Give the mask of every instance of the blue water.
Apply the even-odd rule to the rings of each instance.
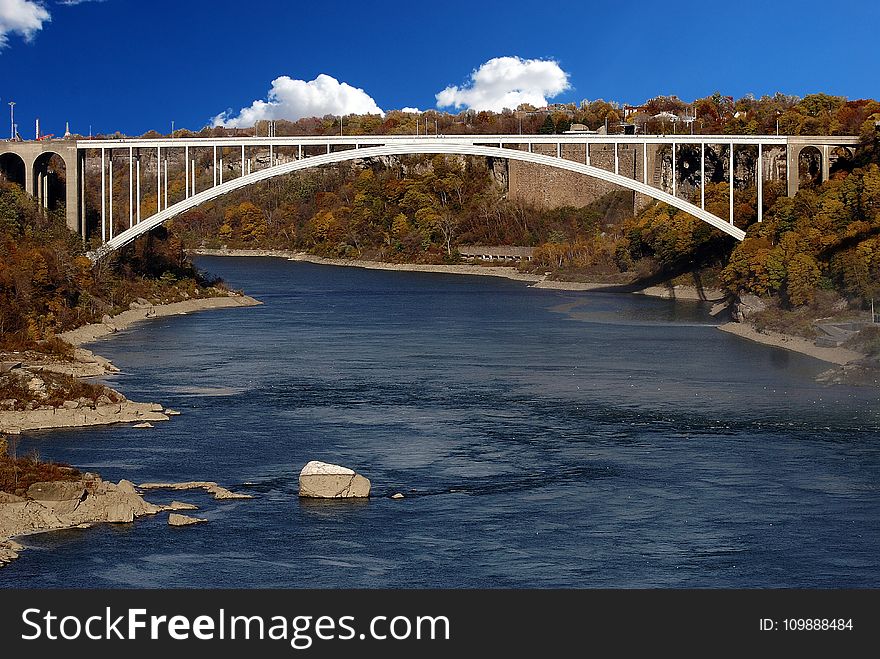
[[[503,279],[329,267],[271,259],[201,258],[200,266],[264,301],[262,306],[159,319],[94,344],[93,349],[113,360],[124,372],[109,382],[135,400],[159,401],[184,413],[149,430],[120,427],[28,435],[20,447],[115,480],[213,480],[257,498],[223,503],[196,492],[147,494],[150,501],[190,500],[210,522],[197,528],[169,528],[164,515],[120,525],[26,537],[28,552],[0,572],[0,587],[872,587],[880,586],[880,402],[877,389],[815,384],[814,377],[828,366],[804,356],[748,342],[719,331],[704,305],[617,294],[546,291]],[[297,472],[313,458],[350,466],[372,479],[374,496],[367,502],[310,502],[297,499]]]

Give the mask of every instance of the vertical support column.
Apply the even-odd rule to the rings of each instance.
[[[113,150],[109,148],[109,237],[111,241],[114,236],[114,218],[113,207],[114,203],[113,196]]]
[[[102,244],[107,242],[106,227],[106,210],[105,206],[106,198],[105,169],[106,165],[105,156],[105,150],[102,146],[101,151],[101,226]]]
[[[189,199],[190,193],[190,171],[189,148],[188,144],[185,148],[185,198]]]
[[[88,234],[86,216],[85,191],[86,150],[83,150],[80,160],[79,180],[80,192],[80,228],[83,241],[87,239]]]
[[[245,146],[246,145],[242,144],[241,149],[241,175],[244,176],[245,174],[246,163],[245,162]]]
[[[80,174],[79,163],[79,152],[75,145],[72,149],[68,147],[62,157],[64,161],[66,174],[65,195],[65,216],[66,224],[69,230],[79,235],[81,232],[81,222],[79,212],[79,192],[80,188],[79,179]]]
[[[757,215],[759,224],[763,221],[763,152],[762,145],[759,141],[758,148],[757,181]]]
[[[528,152],[531,153],[533,152],[533,145],[530,141],[528,144]]]
[[[791,144],[789,138],[786,144],[786,164],[787,186],[787,196],[794,197],[798,191],[799,187],[799,158],[802,147]]]
[[[328,141],[327,148],[327,154],[330,154],[331,152],[331,146],[329,142]]]
[[[190,191],[192,197],[196,194],[196,177],[195,160],[192,160],[190,170],[191,174],[191,178]]]
[[[615,141],[614,146],[614,173],[619,175],[619,143]]]
[[[133,171],[133,147],[129,147],[129,224],[130,228],[134,226],[134,203],[133,198],[134,194],[133,189],[134,184]]]
[[[42,204],[44,209],[48,210],[49,206],[48,191],[48,172],[44,175],[42,175],[42,193],[41,191],[42,198]]]
[[[561,158],[561,142],[557,142],[557,154],[556,152],[557,158]]]
[[[164,162],[164,208],[168,208],[168,162],[167,157]]]
[[[672,193],[675,198],[677,195],[677,146],[675,142],[672,142]]]
[[[141,197],[140,174],[140,154],[138,153],[136,161],[136,223],[140,224],[141,218]]]
[[[301,160],[303,159],[303,145],[299,143],[298,148],[298,159]]]
[[[213,150],[213,185],[216,186],[217,184],[217,147],[218,146],[214,145]]]
[[[219,160],[219,184],[222,185],[223,183],[223,160],[222,156]]]
[[[821,147],[821,156],[822,160],[821,165],[821,183],[827,182],[830,178],[830,162],[831,148],[828,144]]]
[[[643,142],[643,182],[646,186],[648,183],[648,169],[647,146],[647,142]]]
[[[729,196],[729,218],[730,224],[734,225],[734,144],[732,141],[730,144],[729,170],[730,168],[729,177],[730,181]]]
[[[706,143],[701,141],[701,179],[700,177],[701,185],[701,208],[705,211],[705,189],[706,185],[705,176],[705,151]]]
[[[274,148],[272,144],[270,144],[269,147],[269,165],[270,167],[274,166]],[[329,144],[328,146],[328,154],[329,152]]]
[[[590,144],[589,142],[585,142],[585,165],[590,166],[591,166],[590,149]]]
[[[162,172],[161,147],[157,147],[157,186],[156,190],[157,196],[157,213],[162,211]]]

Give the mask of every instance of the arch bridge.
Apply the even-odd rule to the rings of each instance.
[[[852,153],[859,138],[835,136],[609,135],[573,133],[557,135],[455,135],[333,136],[63,140],[0,143],[0,171],[19,182],[47,208],[57,207],[61,200],[57,185],[49,185],[58,175],[50,163],[63,162],[66,187],[63,197],[68,228],[88,239],[85,198],[99,196],[100,246],[89,256],[96,261],[175,216],[208,201],[251,184],[304,169],[347,161],[411,154],[477,156],[521,161],[583,174],[666,203],[692,215],[740,241],[746,233],[734,224],[734,189],[737,152],[757,151],[758,222],[763,220],[763,182],[781,174],[767,171],[767,153],[772,149],[785,151],[784,169],[789,197],[798,191],[800,154],[809,148],[819,151],[821,181],[829,178],[831,157],[842,149]],[[730,191],[727,218],[706,211],[705,193],[707,150],[720,159]],[[690,202],[680,194],[684,150],[700,154],[700,204]],[[664,185],[657,172],[662,154],[671,152],[671,184]],[[114,163],[116,180],[128,188],[128,203],[114,209]],[[87,173],[98,168],[101,190],[87,190]],[[599,151],[614,153],[601,163],[594,160]],[[174,170],[169,189],[169,167]]]

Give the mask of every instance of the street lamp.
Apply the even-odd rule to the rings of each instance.
[[[8,103],[10,107],[11,133],[10,141],[14,141],[15,137],[14,109],[15,102],[11,101]]]

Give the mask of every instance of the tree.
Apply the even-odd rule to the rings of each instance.
[[[539,130],[539,134],[555,134],[555,125],[553,121],[552,116],[548,114],[545,119]]]

